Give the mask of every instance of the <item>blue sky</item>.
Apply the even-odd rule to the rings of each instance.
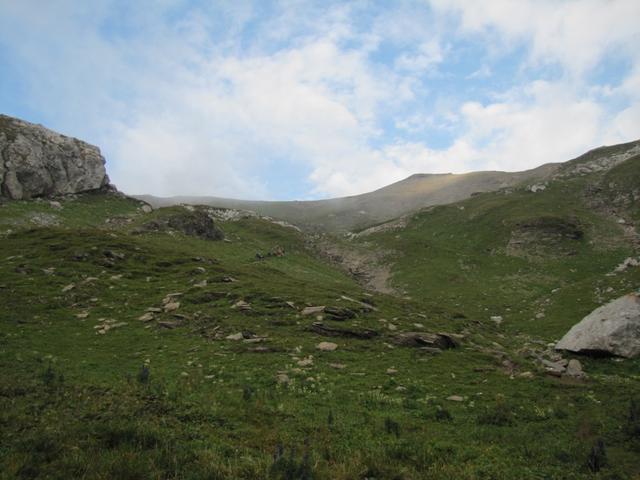
[[[100,145],[112,180],[123,192],[163,195],[206,195],[259,199],[312,199],[363,193],[417,173],[463,172],[492,169],[514,171],[572,158],[592,147],[640,139],[640,4],[637,0],[518,0],[314,1],[97,0],[0,0],[0,111]]]

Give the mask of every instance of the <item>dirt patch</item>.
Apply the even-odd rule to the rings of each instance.
[[[389,284],[392,276],[391,268],[388,262],[388,257],[392,252],[375,249],[372,244],[366,243],[358,246],[352,245],[341,240],[335,240],[328,236],[315,236],[308,241],[308,246],[330,262],[348,273],[367,289],[381,293],[395,295],[400,294]]]

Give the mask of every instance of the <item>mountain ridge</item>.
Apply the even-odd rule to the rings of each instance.
[[[133,197],[146,202],[157,208],[180,204],[199,204],[224,208],[247,210],[281,219],[310,231],[332,231],[341,233],[360,230],[412,213],[431,206],[448,204],[463,200],[476,194],[521,186],[528,183],[544,183],[560,175],[579,175],[595,170],[609,169],[640,151],[640,140],[620,144],[594,148],[577,157],[561,163],[546,163],[532,169],[516,172],[494,171],[482,171],[459,174],[447,173],[440,174],[418,173],[396,182],[367,193],[331,199],[300,201],[256,201],[203,196],[188,196],[158,197],[150,195],[133,195]],[[609,157],[615,160],[608,162]]]

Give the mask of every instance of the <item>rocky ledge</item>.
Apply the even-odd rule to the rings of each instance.
[[[16,200],[28,199],[35,197],[64,195],[102,189],[110,187],[105,168],[105,160],[98,148],[77,139],[62,135],[38,125],[0,114],[0,197]]]

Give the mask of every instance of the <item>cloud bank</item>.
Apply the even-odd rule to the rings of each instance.
[[[639,2],[634,0],[526,1],[493,0],[486,2],[455,0],[407,1],[384,7],[362,2],[206,2],[175,0],[149,2],[49,0],[0,3],[0,110],[97,143],[103,148],[112,180],[126,193],[185,194],[268,199],[315,198],[355,194],[375,189],[415,173],[461,172],[484,169],[519,170],[570,158],[596,146],[640,138],[640,55]]]

